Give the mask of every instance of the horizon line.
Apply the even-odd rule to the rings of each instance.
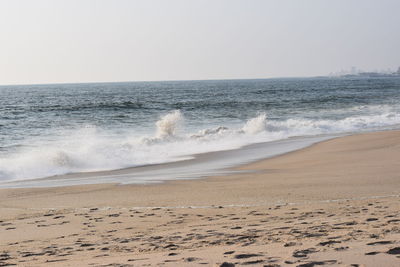
[[[285,79],[306,78],[329,77],[329,75],[319,75],[317,76],[285,76],[275,77],[253,78],[231,78],[211,79],[213,78],[207,79],[185,79],[179,80],[175,79],[167,80],[136,80],[114,81],[99,81],[77,82],[57,82],[51,83],[53,82],[45,83],[24,83],[4,84],[0,84],[0,87],[9,86],[17,86],[40,85],[57,85],[80,84],[88,84],[105,83],[103,84],[110,83],[134,83],[149,82],[147,83],[156,82],[174,82],[197,81],[217,81],[240,80],[256,80],[279,79]]]

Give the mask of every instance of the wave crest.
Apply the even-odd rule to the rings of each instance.
[[[257,134],[262,132],[266,130],[266,124],[267,118],[266,113],[262,113],[256,117],[249,120],[246,123],[242,128],[243,132],[250,134]]]
[[[156,133],[156,137],[162,139],[166,138],[173,137],[176,135],[178,129],[181,125],[182,124],[184,119],[182,113],[178,110],[176,110],[163,116],[160,120],[156,122],[157,131]]]

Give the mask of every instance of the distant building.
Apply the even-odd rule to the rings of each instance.
[[[397,71],[397,74],[400,75],[400,66]]]
[[[365,77],[379,77],[383,75],[377,72],[363,72],[358,74],[360,75],[358,76]]]

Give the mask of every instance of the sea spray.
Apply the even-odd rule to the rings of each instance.
[[[266,122],[267,118],[266,113],[262,113],[256,117],[249,120],[246,123],[243,127],[242,129],[245,133],[252,134],[256,134],[265,131],[266,127]]]
[[[177,134],[178,129],[182,124],[184,119],[182,113],[178,110],[176,110],[163,116],[160,120],[156,122],[157,131],[156,133],[156,137],[162,139],[166,138],[173,137]]]

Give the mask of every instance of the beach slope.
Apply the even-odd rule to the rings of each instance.
[[[304,149],[239,167],[237,174],[196,180],[174,181],[151,185],[96,185],[50,188],[18,189],[0,189],[0,267],[15,264],[21,266],[50,265],[81,266],[129,266],[154,265],[171,266],[220,265],[225,261],[236,265],[271,266],[317,266],[321,265],[360,266],[400,266],[400,131],[385,131],[342,137],[320,143]]]

